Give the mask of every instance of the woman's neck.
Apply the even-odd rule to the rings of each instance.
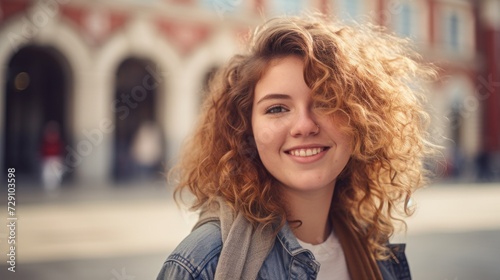
[[[291,225],[292,230],[297,238],[304,242],[312,244],[322,244],[328,237],[332,230],[331,224],[329,220],[329,214],[334,188],[334,186],[313,192],[305,192],[287,189],[284,192],[286,198],[289,214],[287,218],[290,221],[296,221],[300,219],[301,223],[299,227],[294,227],[294,224]]]

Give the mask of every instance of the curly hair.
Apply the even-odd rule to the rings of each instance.
[[[431,65],[425,64],[411,47],[410,42],[392,35],[379,27],[368,25],[346,25],[318,16],[304,17],[288,17],[272,19],[256,29],[247,52],[235,56],[215,74],[208,88],[208,95],[204,103],[200,120],[193,135],[186,144],[173,174],[177,177],[176,199],[187,188],[194,196],[193,211],[221,197],[236,211],[240,211],[254,224],[276,225],[280,228],[287,220],[286,202],[281,199],[276,179],[267,171],[259,158],[252,133],[251,115],[255,86],[273,60],[294,54],[304,60],[304,79],[310,88],[315,108],[326,114],[343,113],[348,117],[347,131],[353,135],[353,153],[346,167],[337,179],[331,211],[339,211],[346,216],[349,224],[363,239],[378,260],[388,257],[386,245],[390,236],[394,233],[396,220],[405,223],[399,217],[412,215],[408,202],[413,192],[427,183],[428,174],[423,165],[424,160],[433,153],[434,147],[428,140],[428,116],[424,109],[424,87],[418,87],[435,76],[435,70]]]

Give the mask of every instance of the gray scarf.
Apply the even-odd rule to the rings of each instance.
[[[275,242],[275,237],[274,230],[270,227],[263,228],[260,224],[255,230],[252,225],[241,213],[235,214],[234,210],[220,198],[200,212],[200,217],[193,230],[208,222],[220,221],[222,241],[223,244],[215,274],[215,280],[234,279],[239,279],[252,280],[256,279],[262,265],[267,256],[270,252]]]

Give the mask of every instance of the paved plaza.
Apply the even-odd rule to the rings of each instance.
[[[45,193],[34,188],[17,194],[16,273],[7,271],[7,226],[0,231],[0,250],[1,254],[0,279],[74,280],[93,279],[114,280],[155,279],[163,261],[168,254],[188,232],[196,220],[196,215],[178,208],[171,197],[171,193],[162,182],[120,186],[73,186],[51,193]],[[443,184],[430,187],[417,193],[412,203],[418,207],[415,215],[408,220],[408,233],[395,236],[394,241],[408,242],[407,253],[414,279],[459,280],[500,280],[500,184]],[[6,201],[0,204],[5,211],[0,211],[0,218],[6,221]]]

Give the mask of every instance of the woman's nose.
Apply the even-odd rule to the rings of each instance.
[[[319,127],[312,112],[310,111],[306,111],[308,112],[300,112],[295,119],[294,123],[292,125],[290,130],[290,134],[294,137],[305,136],[315,135],[319,133]]]

